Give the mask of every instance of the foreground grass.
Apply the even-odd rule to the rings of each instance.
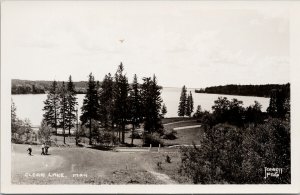
[[[138,152],[134,153],[126,152],[103,151],[89,148],[55,147],[49,149],[50,155],[44,156],[40,155],[40,146],[33,146],[33,156],[30,156],[26,153],[27,145],[12,144],[12,183],[15,184],[131,184],[159,184],[182,183],[182,179],[178,173],[180,158],[179,154],[176,150],[171,153],[167,151],[155,152]],[[43,173],[46,177],[33,177],[32,173]],[[165,162],[166,155],[171,155],[172,163]],[[60,175],[62,172],[64,177],[49,177],[49,172],[51,176],[56,173]],[[164,177],[160,177],[156,175],[161,173]],[[82,178],[75,174],[83,174]],[[162,162],[160,167],[157,162]]]

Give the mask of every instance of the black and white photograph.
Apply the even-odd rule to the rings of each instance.
[[[0,145],[2,153],[5,157],[7,183],[19,189],[23,186],[40,187],[71,186],[108,186],[112,188],[122,185],[126,187],[143,186],[148,189],[164,186],[166,192],[174,187],[188,186],[197,190],[204,186],[226,187],[244,185],[276,187],[281,186],[287,190],[294,189],[297,180],[293,180],[292,173],[300,169],[292,165],[292,159],[299,160],[299,155],[293,157],[291,141],[293,135],[297,136],[294,117],[297,110],[291,108],[300,100],[292,97],[295,78],[291,63],[291,27],[292,23],[291,4],[282,2],[258,2],[245,5],[248,2],[162,1],[2,1],[1,9],[1,139],[6,141]]]

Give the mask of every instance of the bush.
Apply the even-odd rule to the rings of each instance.
[[[171,158],[168,154],[166,157],[166,161],[167,163],[171,163]]]
[[[144,146],[149,146],[151,143],[153,147],[158,147],[160,143],[161,146],[163,146],[163,142],[160,138],[159,134],[158,133],[155,133],[151,134],[144,134]]]
[[[177,132],[178,131],[173,130],[169,131],[164,132],[164,135],[162,137],[163,139],[174,140],[178,138],[176,136]]]
[[[180,168],[180,172],[193,180],[194,183],[211,184],[219,183],[250,184],[261,184],[266,183],[287,184],[291,182],[290,173],[290,127],[288,122],[277,119],[270,119],[267,123],[260,125],[250,127],[246,129],[237,128],[237,127],[225,124],[221,124],[217,125],[212,128],[205,128],[203,139],[201,143],[201,147],[187,147],[181,148],[182,162]],[[265,172],[265,167],[272,168],[282,168],[283,172],[278,178],[274,177],[269,177],[264,180]]]
[[[100,132],[98,139],[98,143],[100,143],[105,145],[112,144],[110,143],[116,144],[118,141],[117,135],[116,137],[111,131],[109,131],[104,130]]]
[[[133,134],[130,134],[129,137],[130,138],[132,138],[132,135],[133,135],[134,140],[135,139],[142,139],[141,134],[140,136],[139,132],[135,131],[133,131]]]

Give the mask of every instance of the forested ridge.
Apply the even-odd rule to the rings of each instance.
[[[53,81],[40,81],[42,80],[37,81],[25,80],[16,79],[12,79],[11,84],[11,93],[14,94],[44,94],[51,89],[50,88],[50,87]],[[76,94],[82,94],[86,93],[86,89],[87,81],[77,81],[79,82],[74,82]],[[60,87],[61,86],[63,81],[57,81],[57,83]]]
[[[266,97],[270,97],[271,95],[272,90],[279,90],[290,91],[290,83],[286,83],[288,84],[274,84],[254,85],[236,85],[234,84],[222,86],[216,86],[208,87],[204,89],[195,90],[196,93],[202,93],[219,94],[234,95],[249,96]]]

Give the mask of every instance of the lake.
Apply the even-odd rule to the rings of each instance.
[[[39,126],[42,120],[44,103],[43,102],[46,98],[47,94],[39,94],[35,95],[31,94],[27,94],[25,95],[12,95],[12,98],[17,108],[16,113],[18,118],[23,119],[28,118],[31,122],[32,126]],[[259,102],[262,106],[262,111],[266,111],[269,104],[269,98],[258,97],[246,96],[224,95],[215,94],[211,94],[195,93],[193,89],[188,89],[188,94],[190,90],[193,96],[194,102],[194,111],[196,111],[197,105],[201,105],[202,109],[210,111],[212,106],[214,102],[219,96],[226,97],[229,99],[235,98],[239,100],[243,101],[243,106],[246,107],[253,104],[255,100]],[[164,88],[162,91],[162,98],[167,107],[167,111],[166,117],[177,117],[177,113],[180,95],[181,93],[181,88]],[[78,102],[78,107],[81,108],[84,98],[84,94],[77,94]]]

